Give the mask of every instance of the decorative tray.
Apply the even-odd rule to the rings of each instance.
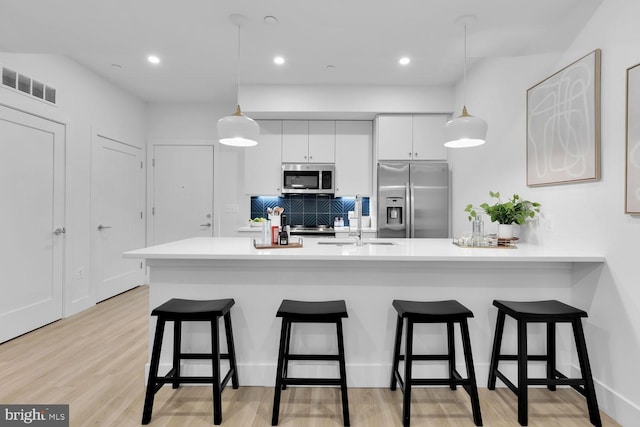
[[[280,245],[268,244],[258,243],[254,238],[253,241],[253,246],[257,249],[280,249],[299,248],[303,248],[302,239],[298,237],[298,242],[294,242],[290,241],[288,245]]]
[[[459,238],[454,238],[452,243],[458,247],[467,248],[488,248],[511,249],[517,249],[516,242],[520,238],[516,237],[508,238],[505,239],[501,238],[490,237],[480,244],[481,245],[474,244],[467,239]]]

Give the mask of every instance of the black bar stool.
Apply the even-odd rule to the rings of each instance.
[[[192,383],[205,384],[211,383],[213,387],[213,410],[214,424],[219,425],[222,421],[222,414],[221,393],[230,378],[234,389],[238,389],[238,378],[230,312],[231,307],[236,303],[233,299],[207,300],[196,300],[172,299],[153,310],[151,316],[158,316],[153,346],[142,420],[142,424],[148,424],[151,420],[153,404],[155,394],[164,384],[171,383],[175,390],[182,383],[188,384]],[[212,349],[211,353],[182,353],[181,348],[182,321],[211,321],[211,327]],[[158,377],[158,371],[165,324],[168,321],[174,321],[173,367],[165,377]],[[180,361],[184,359],[210,359],[212,363],[212,377],[185,377],[180,375]],[[220,354],[218,321],[220,317],[224,317],[228,353]],[[220,359],[228,359],[230,367],[223,380],[220,382]]]
[[[588,314],[584,311],[555,300],[518,302],[494,300],[492,304],[498,308],[498,314],[488,379],[488,388],[494,391],[497,377],[518,396],[518,422],[525,427],[528,423],[528,385],[546,385],[549,390],[554,391],[557,385],[569,385],[586,397],[591,423],[596,426],[602,425],[598,407],[581,319]],[[573,330],[582,378],[569,378],[556,370],[556,323],[571,323]],[[547,323],[547,350],[546,355],[529,355],[527,348],[527,327],[528,323]],[[506,314],[517,321],[517,355],[506,355],[500,354],[501,344]],[[517,387],[497,368],[500,360],[517,361],[518,383]],[[527,372],[527,364],[529,360],[546,362],[546,378],[529,378]]]
[[[478,426],[482,425],[481,413],[475,376],[467,318],[473,317],[473,313],[457,301],[453,300],[426,302],[394,300],[393,305],[398,314],[394,348],[390,390],[395,390],[398,382],[403,392],[403,425],[407,427],[410,425],[411,386],[428,385],[426,386],[447,385],[454,391],[459,384],[466,390],[470,397],[474,423]],[[423,355],[413,354],[413,328],[415,323],[447,323],[448,354],[440,355]],[[445,379],[430,379],[422,378],[418,379],[412,377],[412,366],[414,361],[448,361],[449,378]],[[455,351],[454,328],[455,323],[459,324],[461,331],[464,355],[467,373],[467,378],[463,378],[455,367]],[[405,354],[401,356],[400,351],[404,319],[408,320],[405,341]],[[404,360],[404,382],[398,368],[400,360]]]
[[[333,385],[341,387],[344,426],[350,426],[347,390],[345,357],[342,326],[342,318],[348,318],[345,300],[311,302],[287,300],[283,300],[275,317],[282,317],[282,322],[276,378],[272,422],[272,427],[278,424],[281,391],[288,385]],[[290,354],[291,327],[293,323],[335,323],[337,332],[338,355],[321,354]],[[290,360],[302,360],[306,361],[325,360],[338,361],[340,378],[291,378],[287,376],[288,364]]]

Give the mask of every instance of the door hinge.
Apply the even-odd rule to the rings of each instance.
[[[152,207],[152,215],[155,215],[155,207]]]
[[[140,263],[140,269],[144,268],[143,267],[143,263],[141,261]]]
[[[155,167],[155,158],[152,158],[152,167]]]
[[[140,215],[140,219],[143,219],[143,213],[141,210]]]
[[[140,164],[141,170],[143,167],[143,163],[141,160]]]

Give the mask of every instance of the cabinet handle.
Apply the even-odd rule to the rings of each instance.
[[[410,157],[411,157],[413,153],[411,152],[408,153]]]
[[[304,156],[304,159],[307,159],[307,156]]]
[[[417,152],[413,154],[415,155],[413,156],[418,157],[418,153]]]
[[[310,161],[312,159],[314,158],[311,156],[309,156]]]

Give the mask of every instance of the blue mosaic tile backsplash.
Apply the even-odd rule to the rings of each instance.
[[[267,218],[266,208],[278,206],[284,208],[284,214],[287,215],[287,222],[291,225],[305,225],[309,226],[320,225],[332,225],[335,217],[343,217],[345,226],[349,226],[348,217],[348,212],[355,210],[355,197],[333,197],[325,195],[289,195],[280,197],[272,196],[255,196],[251,197],[251,218],[262,217]],[[369,197],[363,197],[362,215],[367,217],[370,213]]]

